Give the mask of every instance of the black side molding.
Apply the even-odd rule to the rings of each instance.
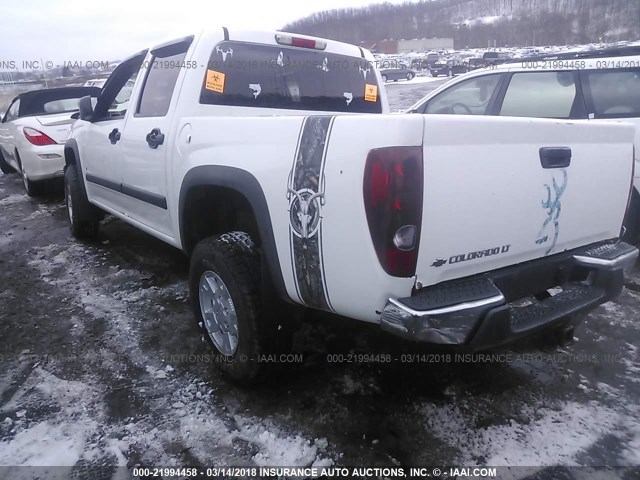
[[[122,193],[122,184],[106,179],[99,177],[89,173],[86,173],[86,180],[91,183],[102,186],[109,189]]]
[[[119,183],[88,173],[86,174],[86,180],[91,183],[95,184],[137,199],[163,209],[167,210],[167,202],[165,197],[139,188]]]
[[[122,184],[122,193],[126,195],[137,199],[163,209],[167,210],[167,202],[165,197],[139,188]]]
[[[542,147],[539,151],[540,160],[542,167],[546,169],[559,168],[564,168],[569,166],[571,161],[572,153],[571,149],[568,147]]]

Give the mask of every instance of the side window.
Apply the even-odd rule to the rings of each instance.
[[[186,56],[186,51],[169,56],[161,57],[155,56],[148,68],[148,71],[137,112],[137,116],[144,117],[161,117],[167,114],[179,73],[184,66],[184,60]]]
[[[577,93],[574,72],[567,71],[563,72],[540,72],[514,73],[507,89],[500,111],[501,116],[535,117],[544,118],[558,118],[565,119],[584,115],[573,115],[572,113],[582,109],[578,103],[582,101],[577,98]]]
[[[591,104],[590,112],[596,118],[613,118],[640,117],[640,69],[630,69],[628,70],[604,70],[584,71],[580,73],[584,92]]]
[[[19,110],[20,100],[18,99],[11,105],[4,117],[3,122],[8,122],[14,120],[19,117],[18,116]]]
[[[461,82],[442,92],[431,99],[427,104],[424,113],[429,114],[451,114],[474,115],[486,115],[489,104],[498,84],[501,74],[494,74],[490,75],[484,75]]]

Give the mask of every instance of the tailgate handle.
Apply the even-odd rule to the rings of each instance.
[[[570,165],[572,153],[571,148],[567,147],[544,147],[539,149],[540,160],[542,167],[546,169],[567,167]]]

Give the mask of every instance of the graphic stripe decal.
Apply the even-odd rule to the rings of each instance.
[[[287,198],[289,202],[289,229],[293,275],[298,295],[303,303],[309,306],[325,310],[331,310],[324,271],[322,249],[322,207],[325,201],[324,167],[329,136],[335,117],[329,116],[309,116],[303,122],[294,160],[287,187]]]

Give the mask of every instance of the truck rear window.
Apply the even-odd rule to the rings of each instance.
[[[366,59],[327,53],[316,50],[235,42],[222,42],[214,48],[207,66],[200,97],[201,104],[304,110],[367,113],[381,113],[380,92],[373,65],[367,63]]]

